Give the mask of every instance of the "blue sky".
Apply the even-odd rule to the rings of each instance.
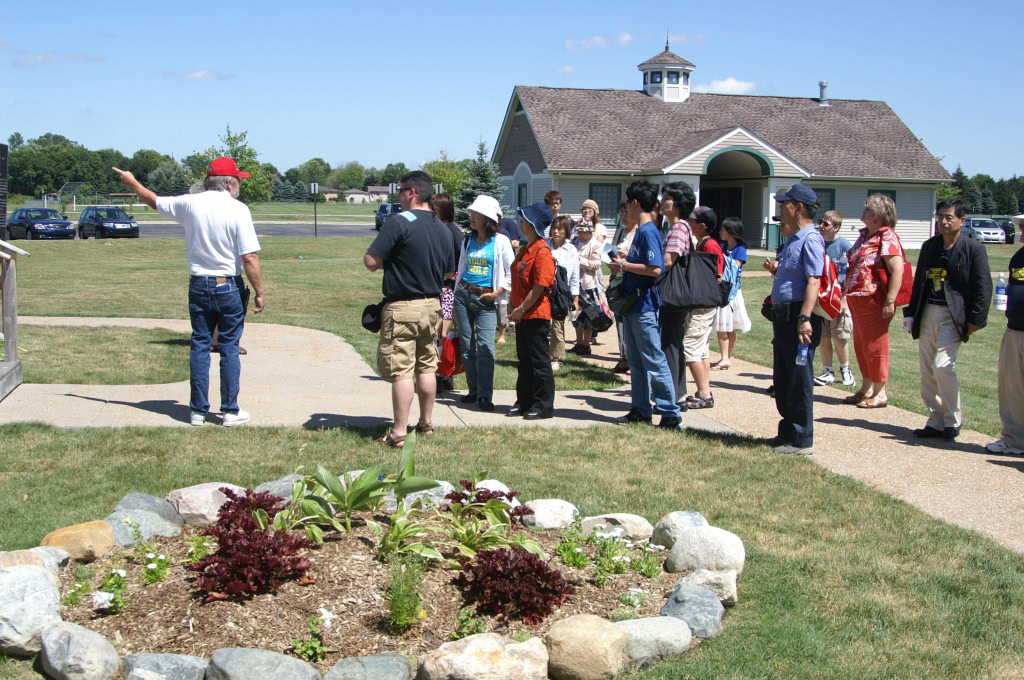
[[[317,155],[334,165],[353,159],[377,167],[396,160],[414,167],[446,150],[451,157],[471,157],[480,138],[492,146],[514,85],[640,89],[641,77],[636,65],[661,51],[668,30],[674,52],[696,64],[694,86],[735,93],[817,97],[819,79],[829,80],[829,97],[885,100],[947,168],[1002,177],[1024,173],[1024,90],[1020,83],[1022,2],[889,2],[825,3],[701,2],[635,5],[619,2],[500,2],[283,3],[258,1],[245,3],[8,2],[0,11],[0,140],[17,130],[27,139],[46,132],[60,133],[93,149],[112,147],[130,155],[138,148],[152,148],[181,157],[215,143],[227,125],[247,132],[253,148],[283,171]]]

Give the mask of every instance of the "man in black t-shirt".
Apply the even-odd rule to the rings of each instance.
[[[1024,455],[1024,358],[1024,248],[1020,248],[1012,257],[1009,264],[1009,276],[1007,282],[1007,306],[1006,310],[1007,326],[1001,344],[998,369],[998,387],[999,407],[1002,424],[1001,439],[986,446],[988,451],[1000,454]],[[1017,225],[1024,228],[1024,219]]]
[[[401,449],[407,436],[408,421],[414,390],[419,396],[420,418],[415,430],[420,433],[433,434],[431,420],[436,391],[435,371],[438,361],[436,339],[440,321],[440,293],[445,276],[453,278],[457,267],[453,233],[433,215],[429,203],[432,193],[432,180],[426,172],[412,171],[401,178],[399,196],[403,211],[388,219],[364,256],[364,264],[369,271],[384,270],[382,287],[384,303],[381,313],[381,328],[377,356],[378,373],[392,384],[393,428],[379,441]]]

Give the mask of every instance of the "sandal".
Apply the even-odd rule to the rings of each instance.
[[[384,436],[375,440],[376,442],[384,444],[392,448],[403,448],[407,435],[399,436],[394,435],[390,429]]]
[[[418,423],[415,427],[415,431],[417,434],[421,434],[425,436],[430,436],[434,435],[434,429],[431,423]]]
[[[713,408],[714,406],[714,400],[713,395],[706,397],[701,396],[698,392],[694,394],[696,395],[688,396],[685,403],[688,410],[696,409]]]
[[[731,364],[724,364],[726,365],[719,364],[711,366],[711,370],[716,371],[727,371],[731,368]]]
[[[857,405],[862,402],[867,398],[868,398],[866,392],[856,392],[855,394],[849,395],[843,399],[843,403],[848,404]]]
[[[866,399],[857,404],[857,407],[866,409],[885,408],[887,405],[887,398],[883,399],[879,399],[878,397],[872,397],[867,399]]]

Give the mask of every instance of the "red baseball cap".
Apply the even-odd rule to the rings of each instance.
[[[251,174],[239,170],[235,161],[229,157],[219,157],[212,161],[208,166],[207,176],[231,176],[239,178],[249,178]]]

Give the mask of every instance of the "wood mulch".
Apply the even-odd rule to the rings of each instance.
[[[195,572],[184,569],[189,537],[196,533],[189,528],[179,537],[151,541],[173,561],[164,580],[148,586],[141,582],[146,560],[130,549],[119,549],[89,565],[95,569],[89,588],[95,590],[112,568],[126,569],[129,581],[125,608],[117,614],[99,615],[91,608],[91,594],[83,595],[81,605],[62,605],[61,617],[97,632],[115,644],[122,656],[133,653],[176,653],[208,658],[216,649],[231,647],[259,648],[290,654],[294,639],[309,640],[307,618],[320,615],[320,607],[334,613],[332,628],[324,633],[324,644],[333,651],[317,667],[323,671],[345,657],[392,652],[418,657],[444,643],[456,628],[460,609],[466,605],[458,588],[451,583],[458,572],[433,565],[425,572],[421,593],[427,618],[403,633],[388,629],[385,595],[390,567],[375,560],[373,532],[361,520],[351,534],[328,534],[323,545],[303,552],[312,562],[312,584],[284,583],[276,594],[257,595],[248,600],[204,602],[204,594],[194,586]],[[682,575],[663,573],[651,580],[635,572],[611,576],[603,590],[592,584],[593,565],[583,570],[567,567],[553,554],[561,532],[529,532],[551,559],[551,563],[576,590],[556,611],[537,626],[480,615],[487,631],[510,636],[521,631],[531,635],[543,635],[555,621],[584,612],[608,618],[621,607],[616,598],[632,588],[644,590],[649,604],[635,608],[639,617],[656,616]],[[74,564],[62,573],[61,593],[67,593],[76,582]],[[375,521],[387,523],[387,516],[376,516]]]

